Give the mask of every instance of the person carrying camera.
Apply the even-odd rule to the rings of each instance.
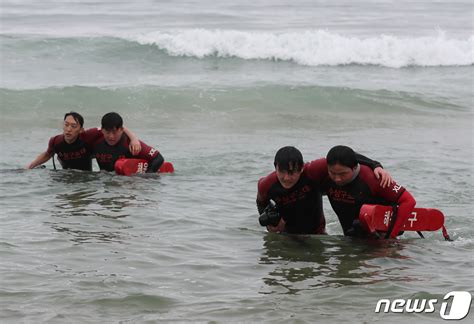
[[[275,156],[274,163],[275,171],[258,181],[257,208],[260,215],[259,221],[262,226],[266,226],[269,232],[283,232],[291,234],[326,234],[324,213],[323,213],[321,181],[328,176],[327,162],[324,158],[304,163],[302,154],[297,148],[290,146],[279,148]],[[391,177],[381,166],[379,162],[369,159],[357,153],[357,159],[359,163],[366,165],[373,169],[377,178],[381,180],[381,186],[387,186],[391,181]]]

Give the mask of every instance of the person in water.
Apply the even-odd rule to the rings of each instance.
[[[132,155],[128,148],[130,144],[130,138],[124,134],[123,120],[119,113],[111,112],[104,115],[101,122],[101,129],[103,137],[95,141],[92,148],[95,157],[101,170],[114,171],[115,163],[119,158],[131,158]],[[163,157],[158,150],[140,141],[141,149],[135,157],[136,158],[148,161],[147,173],[157,172],[164,161]]]
[[[349,147],[340,145],[331,148],[326,157],[328,173],[328,177],[323,182],[323,191],[327,195],[331,205],[337,216],[344,232],[344,235],[353,236],[366,237],[371,236],[368,232],[364,231],[359,222],[359,216],[360,210],[363,204],[376,204],[397,206],[397,216],[392,228],[386,237],[395,238],[399,233],[416,204],[414,197],[402,186],[393,181],[388,186],[384,187],[380,186],[376,177],[370,168],[365,165],[360,165],[355,152]]]
[[[284,232],[292,234],[326,234],[325,221],[323,210],[321,182],[328,176],[327,162],[324,158],[304,163],[302,154],[297,148],[290,146],[279,148],[275,156],[274,163],[275,171],[258,181],[258,190],[256,202],[258,211],[262,217],[273,200],[279,217],[276,224],[267,224],[267,231],[272,232]],[[380,163],[367,158],[361,155],[357,155],[358,161],[369,166],[375,172],[374,177],[381,178],[381,185],[387,185],[391,180],[390,175],[382,169]]]
[[[49,160],[56,154],[63,169],[72,169],[88,171],[92,171],[92,144],[104,136],[102,132],[95,127],[84,131],[84,119],[78,112],[71,112],[64,114],[63,133],[50,138],[47,149],[36,157],[31,163],[26,166],[27,169],[31,169],[45,163]],[[141,149],[140,143],[135,135],[127,129],[123,129],[130,138],[130,145],[129,149],[132,155],[136,155]]]

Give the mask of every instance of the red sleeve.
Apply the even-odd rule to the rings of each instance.
[[[394,226],[390,235],[391,238],[395,238],[400,231],[413,210],[416,204],[416,202],[414,198],[409,192],[405,190],[399,198],[397,202],[399,206],[398,205],[397,217]]]
[[[328,176],[327,163],[325,158],[321,158],[321,159],[314,160],[310,162],[307,162],[304,166],[304,172],[307,177],[313,180],[320,181],[324,179],[324,178]]]
[[[377,197],[380,197],[390,202],[396,203],[405,190],[405,188],[393,181],[388,187],[382,188],[380,185],[380,180],[375,177],[373,170],[369,167],[364,165],[360,165],[360,171],[359,175],[362,180],[368,185],[373,195]]]
[[[369,167],[361,165],[360,176],[369,186],[375,196],[383,198],[387,201],[395,203],[398,205],[397,218],[391,233],[390,232],[390,237],[395,238],[410,215],[416,203],[416,202],[412,195],[402,186],[393,181],[390,186],[383,188],[380,185],[378,178],[377,180],[373,172]]]
[[[53,154],[54,152],[53,148],[54,146],[54,141],[55,137],[51,137],[48,143],[48,147],[47,150],[48,154]]]
[[[156,149],[150,146],[149,146],[141,141],[140,140],[141,150],[139,153],[136,157],[137,158],[144,159],[148,161],[150,161],[154,159],[159,153],[160,152]],[[129,143],[129,140],[126,142]]]
[[[102,131],[97,128],[90,128],[80,134],[80,138],[87,144],[91,145],[103,137],[103,135]]]
[[[398,202],[401,196],[406,190],[404,187],[396,183],[395,181],[391,183],[388,187],[382,188],[380,185],[380,180],[375,178],[375,174],[373,177],[375,180],[375,184],[373,187],[377,196],[381,197],[390,202],[394,202],[394,203]]]
[[[261,203],[265,203],[266,206],[269,202],[268,192],[273,184],[277,182],[278,180],[277,176],[275,171],[274,171],[267,176],[262,178],[258,181],[258,185],[257,202]]]
[[[54,154],[54,146],[59,143],[59,142],[62,138],[62,134],[60,135],[58,135],[51,137],[48,143],[48,147],[47,150],[48,154]]]

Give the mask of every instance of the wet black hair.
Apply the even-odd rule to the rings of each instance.
[[[274,163],[275,169],[278,165],[279,170],[284,171],[301,171],[304,163],[302,153],[296,148],[292,146],[287,146],[280,148],[277,152],[275,156]]]
[[[350,147],[341,145],[332,147],[326,157],[327,164],[331,166],[337,164],[351,168],[357,167],[358,161],[357,163],[356,153]]]
[[[109,130],[118,129],[122,127],[123,127],[123,120],[121,116],[117,113],[113,112],[109,112],[102,117],[101,124],[102,129]]]
[[[64,119],[65,121],[68,116],[72,116],[77,123],[79,123],[80,127],[82,128],[84,124],[84,118],[79,113],[71,111],[71,112],[65,114],[64,117]]]

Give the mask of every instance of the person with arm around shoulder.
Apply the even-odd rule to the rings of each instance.
[[[130,139],[124,132],[122,116],[115,112],[111,112],[103,115],[101,122],[101,130],[103,137],[96,141],[93,145],[93,153],[101,170],[114,171],[116,161],[123,158],[130,158],[145,159],[148,163],[147,173],[157,172],[164,161],[163,157],[158,150],[140,141],[141,150],[134,156],[133,156],[129,150]]]
[[[415,199],[404,187],[393,181],[389,185],[384,187],[380,186],[378,180],[368,166],[358,164],[356,157],[356,153],[349,147],[340,145],[332,148],[328,153],[326,159],[328,167],[328,177],[324,183],[324,190],[339,220],[345,236],[350,236],[369,237],[370,235],[360,225],[359,217],[360,209],[363,204],[376,204],[396,206],[398,210],[395,222],[388,236],[393,239],[399,234],[405,222],[409,217],[416,203]]]
[[[83,116],[76,112],[65,113],[63,125],[63,133],[50,138],[47,149],[36,157],[31,163],[26,166],[27,169],[31,169],[47,162],[56,154],[63,169],[74,169],[88,171],[92,171],[92,154],[91,150],[92,144],[103,136],[101,130],[94,128],[84,130],[84,120]],[[123,131],[131,138],[129,150],[135,156],[141,149],[140,143],[137,137],[127,129]]]
[[[275,171],[260,179],[258,183],[258,191],[256,200],[260,224],[266,227],[269,232],[284,232],[292,234],[326,234],[322,198],[322,190],[321,183],[328,175],[326,159],[319,159],[304,163],[302,154],[298,149],[292,146],[287,146],[279,149],[274,158]],[[381,186],[390,180],[390,175],[380,167],[380,163],[358,154],[359,161],[370,166],[381,180]]]

